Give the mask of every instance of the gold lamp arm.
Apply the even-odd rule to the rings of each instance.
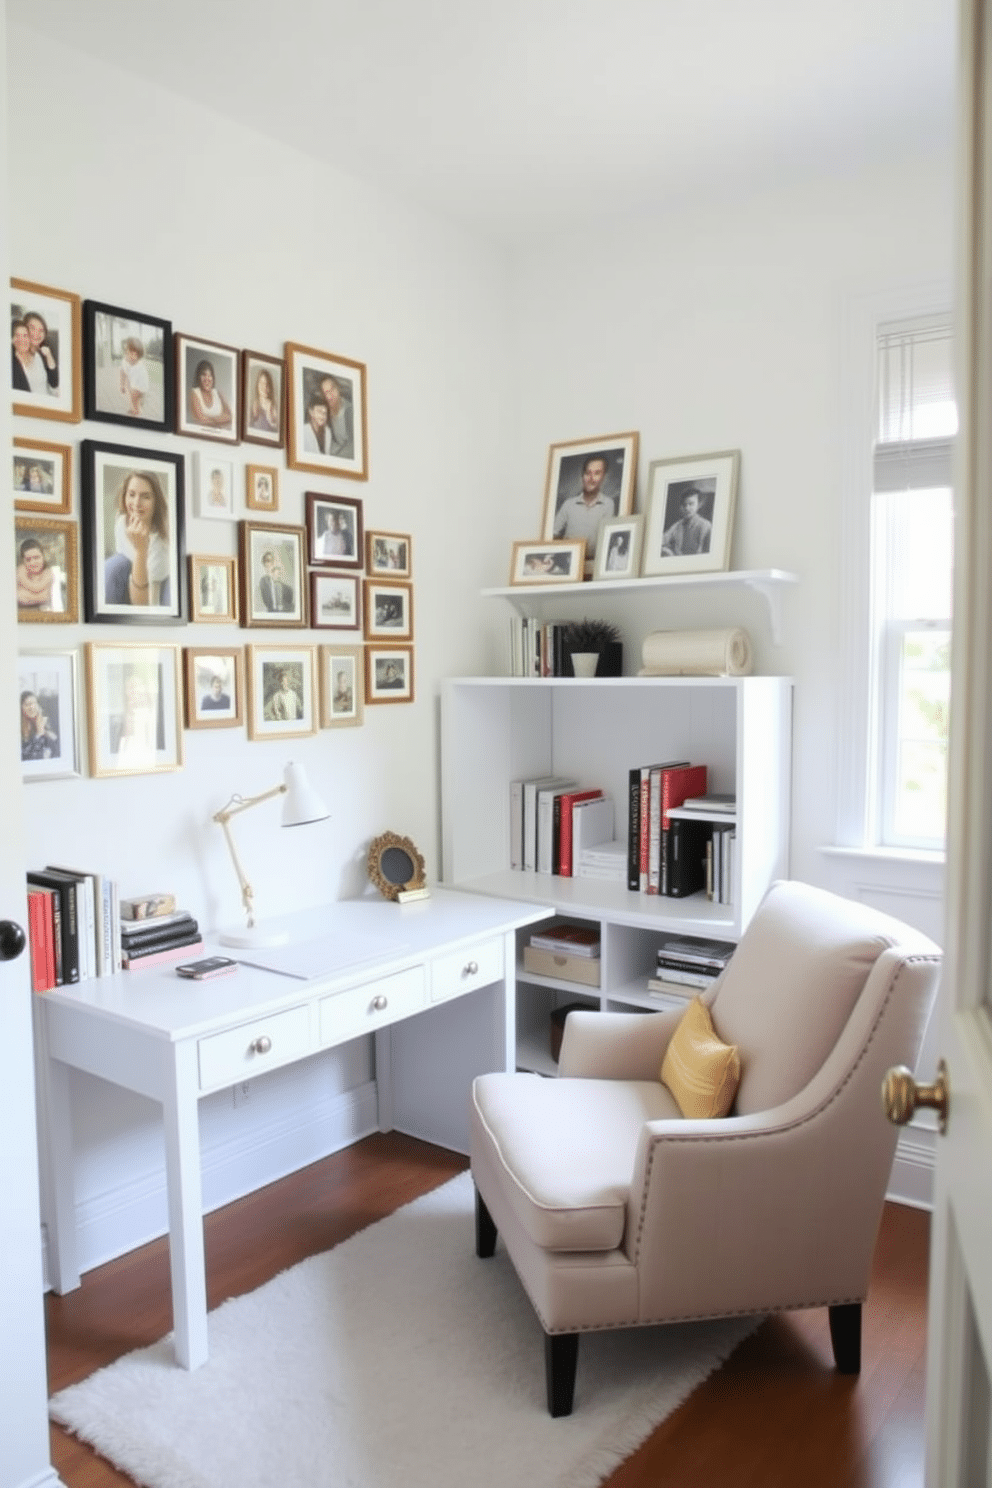
[[[241,890],[243,906],[246,912],[248,929],[253,929],[255,924],[252,887],[238,855],[229,823],[232,817],[278,795],[286,793],[287,787],[284,782],[264,792],[247,799],[235,794],[226,805],[213,815],[213,820],[222,827]]]

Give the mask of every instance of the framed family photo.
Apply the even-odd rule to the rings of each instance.
[[[176,433],[231,443],[238,443],[238,412],[240,404],[240,354],[237,349],[179,333],[175,333]]]
[[[311,628],[319,629],[358,630],[361,624],[359,576],[349,574],[310,572],[310,614]]]
[[[561,541],[550,540],[542,542],[516,542],[513,546],[510,576],[510,585],[527,584],[575,583],[583,581],[584,571],[585,541],[581,540]]]
[[[290,647],[275,645],[249,645],[246,649],[246,669],[248,688],[248,737],[253,740],[301,737],[317,733],[316,649],[312,646]]]
[[[51,515],[70,515],[72,508],[72,489],[71,484],[72,446],[18,438],[12,440],[12,491],[15,510],[45,513]]]
[[[364,480],[368,478],[366,369],[363,363],[295,343],[285,343],[288,411],[287,463],[291,468]]]
[[[186,727],[190,729],[225,728],[239,726],[243,721],[244,693],[242,652],[240,648],[184,648],[185,716]]]
[[[304,549],[304,531],[302,527],[254,523],[243,519],[239,524],[239,544],[240,624],[244,627],[305,627],[307,618]]]
[[[18,623],[76,623],[79,617],[77,526],[72,521],[15,514],[15,580]]]
[[[81,776],[77,660],[75,651],[24,651],[18,654],[18,685],[22,774],[24,781],[71,778]]]
[[[367,640],[413,640],[413,593],[412,584],[400,581],[390,582],[377,579],[364,579],[364,614],[365,636]]]
[[[241,439],[246,442],[262,444],[281,449],[285,441],[285,365],[282,359],[243,349],[241,356]]]
[[[362,501],[353,498],[306,493],[306,526],[309,563],[314,566],[361,569],[363,556]]]
[[[654,461],[649,466],[642,573],[646,577],[722,571],[728,569],[739,476],[740,452],[736,450],[706,455]]]
[[[81,443],[82,470],[83,568],[85,617],[88,622],[139,624],[179,624],[186,620],[186,575],[184,533],[184,458],[182,454],[85,441]]]
[[[179,769],[183,762],[183,742],[181,722],[181,662],[179,645],[89,642],[86,647],[90,773],[97,777],[130,774],[161,773]]]
[[[245,504],[248,509],[275,513],[279,507],[278,468],[251,464],[245,466]]]
[[[593,579],[600,581],[635,578],[639,575],[643,534],[643,522],[639,515],[604,521],[600,529]]]
[[[234,520],[234,462],[228,459],[218,459],[197,449],[193,454],[193,465],[196,502],[195,511],[198,517],[215,519]]]
[[[211,555],[190,555],[189,562],[190,616],[193,622],[216,623],[235,623],[237,615],[236,559]]]
[[[366,536],[366,568],[369,576],[382,575],[397,578],[410,578],[412,574],[412,543],[409,535],[376,531],[369,531]]]
[[[603,521],[630,514],[633,509],[639,436],[635,431],[555,444],[549,450],[541,537],[545,539],[585,540],[585,569],[591,575],[596,557],[599,531]]]
[[[81,301],[79,296],[62,290],[19,279],[11,279],[10,313],[12,346],[11,385],[13,413],[76,423],[82,419],[82,342]]]
[[[340,647],[324,645],[320,647],[319,665],[320,675],[320,699],[321,707],[320,726],[324,728],[358,726],[363,722],[363,678],[360,646]]]
[[[85,414],[87,418],[171,433],[173,422],[172,388],[170,375],[172,338],[170,321],[150,315],[88,300],[83,305]]]
[[[365,650],[366,674],[366,704],[409,702],[414,700],[414,670],[412,646],[366,645]]]

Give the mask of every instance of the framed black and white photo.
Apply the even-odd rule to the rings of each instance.
[[[549,449],[543,518],[541,532],[542,539],[584,540],[585,544],[585,566],[591,576],[596,556],[599,530],[604,520],[629,515],[633,509],[639,436],[635,431],[555,444]]]
[[[565,583],[579,583],[584,579],[585,540],[550,540],[541,542],[516,542],[513,546],[510,576],[510,585]]]
[[[11,391],[14,414],[78,423],[82,416],[82,333],[80,297],[73,293],[19,279],[11,279],[10,312],[12,346]]]
[[[198,623],[236,623],[237,616],[236,559],[212,555],[190,555],[189,560],[190,619]]]
[[[21,650],[18,655],[18,685],[22,774],[24,781],[72,778],[81,776],[77,660],[75,651]]]
[[[363,536],[362,503],[359,499],[336,496],[326,496],[311,492],[306,494],[306,513],[308,556],[310,565],[361,569],[363,557]]]
[[[379,531],[367,531],[366,536],[366,571],[371,576],[381,575],[396,578],[410,578],[412,574],[412,542],[409,535]]]
[[[186,578],[184,521],[184,457],[178,453],[83,441],[81,445],[83,541],[82,564],[86,621],[93,622],[134,624],[180,624],[186,620]]]
[[[364,363],[295,343],[285,343],[288,407],[287,463],[291,468],[364,480],[368,478],[366,371]]]
[[[358,630],[361,624],[359,577],[353,574],[310,571],[310,628],[319,629]]]
[[[413,591],[411,583],[376,579],[364,579],[364,632],[367,640],[397,641],[413,639]]]
[[[243,519],[239,524],[239,548],[240,624],[244,627],[302,627],[306,626],[307,610],[304,552],[304,531],[302,527],[254,523]]]
[[[75,522],[61,519],[48,519],[25,514],[15,514],[15,581],[18,623],[75,623],[79,620],[77,530]]]
[[[285,365],[282,359],[243,349],[242,356],[241,437],[243,441],[281,448],[285,441]]]
[[[643,523],[640,515],[606,520],[600,529],[593,579],[600,581],[636,578],[639,574],[643,533]]]
[[[253,740],[301,737],[317,733],[317,701],[316,648],[312,646],[250,645],[246,647],[246,670],[248,689],[248,737]]]
[[[87,418],[171,433],[173,425],[171,370],[171,322],[145,313],[87,300],[83,307],[84,372],[85,413]]]
[[[238,443],[238,412],[240,404],[240,352],[234,348],[176,332],[175,337],[176,433],[231,443]]]
[[[363,722],[363,701],[364,683],[361,646],[326,646],[319,647],[320,693],[321,712],[320,723],[321,728],[358,726]]]
[[[714,454],[653,461],[649,467],[646,506],[646,520],[641,572],[645,577],[723,571],[729,567],[741,452],[734,450]]]
[[[70,514],[72,509],[72,446],[14,437],[12,459],[12,488],[14,508],[19,511],[36,512],[54,516]]]
[[[414,700],[414,677],[413,646],[366,645],[365,650],[366,674],[366,704],[409,702]]]
[[[181,658],[179,645],[93,642],[86,644],[89,755],[90,771],[94,776],[157,773],[179,770],[183,762],[183,739],[181,723]]]
[[[243,722],[244,708],[243,660],[241,648],[211,647],[207,648],[184,648],[185,722],[188,729],[226,728],[238,726]]]
[[[195,513],[199,518],[234,520],[234,462],[229,459],[219,458],[200,450],[193,452],[194,481],[196,502]]]
[[[273,513],[279,510],[279,473],[276,467],[248,464],[245,468],[245,504],[247,509]]]

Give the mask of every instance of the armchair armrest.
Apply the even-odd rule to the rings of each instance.
[[[659,1078],[661,1064],[669,1041],[683,1014],[681,1010],[661,1010],[642,1014],[571,1011],[566,1020],[559,1060],[559,1075],[569,1077],[629,1080],[655,1080]]]

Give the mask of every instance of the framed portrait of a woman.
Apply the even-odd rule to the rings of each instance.
[[[14,414],[78,423],[82,416],[82,378],[81,301],[78,295],[21,279],[12,279],[10,286],[11,340],[12,344],[11,387]]]
[[[24,781],[78,777],[81,773],[79,746],[76,651],[21,650],[18,656],[18,691],[22,772]]]
[[[282,359],[243,349],[241,371],[241,439],[246,442],[267,445],[272,448],[281,448],[285,442],[285,365]]]
[[[185,623],[187,614],[186,575],[184,532],[184,459],[180,453],[127,447],[86,440],[81,442],[84,608],[87,622],[157,625]]]
[[[237,444],[239,438],[238,415],[240,403],[240,355],[237,349],[176,332],[174,337],[176,382],[176,433]]]

